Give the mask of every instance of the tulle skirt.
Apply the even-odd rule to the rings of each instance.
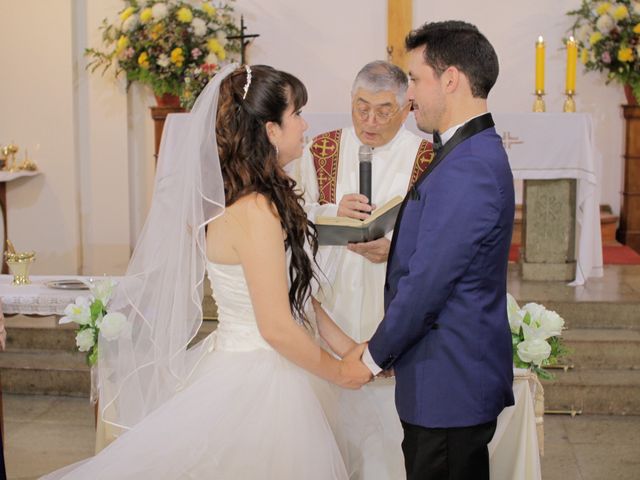
[[[94,457],[49,474],[44,479],[201,479],[244,480],[261,479],[350,480],[396,479],[405,477],[400,446],[401,428],[393,407],[393,384],[375,383],[358,391],[345,391],[309,374],[272,350],[259,349],[242,352],[214,350],[203,359],[191,384]]]

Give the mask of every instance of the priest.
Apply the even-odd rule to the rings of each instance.
[[[433,156],[432,144],[406,129],[403,125],[412,107],[406,97],[408,82],[406,74],[399,67],[383,61],[374,61],[364,66],[356,76],[351,93],[352,126],[317,135],[306,149],[293,175],[304,192],[307,214],[312,223],[319,216],[342,216],[364,220],[376,206],[380,206],[395,196],[404,196],[413,182],[426,168]],[[369,340],[383,316],[383,290],[386,264],[391,236],[390,231],[387,236],[370,242],[351,244],[347,247],[321,247],[317,258],[324,275],[324,284],[319,297],[323,307],[346,333],[358,342]],[[363,144],[372,147],[372,160],[371,199],[359,194],[359,149]]]

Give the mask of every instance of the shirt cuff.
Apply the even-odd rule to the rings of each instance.
[[[382,370],[376,363],[373,359],[369,351],[368,346],[364,351],[362,357],[362,362],[367,366],[374,376],[378,375]]]

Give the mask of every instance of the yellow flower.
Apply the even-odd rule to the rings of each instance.
[[[640,34],[640,23],[639,23],[633,28],[633,32],[637,34]]]
[[[178,20],[179,21],[183,23],[189,23],[193,20],[193,15],[190,9],[186,7],[182,7],[177,11],[176,16]]]
[[[594,45],[600,41],[603,37],[602,33],[598,32],[595,32],[591,34],[589,41],[591,45]]]
[[[603,3],[599,4],[596,10],[597,15],[602,15],[608,12],[612,6],[611,3],[607,2],[601,2]]]
[[[222,50],[222,48],[220,44],[216,38],[210,38],[207,42],[207,47],[211,52],[216,53],[221,50]]]
[[[131,6],[130,6],[120,13],[120,18],[123,22],[124,21],[128,18],[135,12],[135,8]]]
[[[140,19],[141,23],[147,23],[151,20],[153,16],[151,8],[148,7],[143,9],[140,13]]]
[[[204,2],[202,5],[202,10],[210,17],[211,17],[215,16],[216,12],[216,8],[215,8],[210,4],[208,2]]]
[[[224,49],[221,47],[219,51],[216,52],[216,54],[218,58],[220,61],[224,61],[226,57],[226,53]]]
[[[619,61],[624,62],[629,62],[633,61],[634,56],[633,55],[633,50],[628,47],[624,47],[626,48],[621,48],[618,52],[617,57]]]
[[[176,48],[172,50],[171,55],[171,62],[175,64],[176,66],[181,67],[183,63],[185,58],[184,57],[182,48]]]
[[[620,5],[613,11],[612,15],[615,20],[618,21],[628,17],[629,13],[627,7],[624,5]]]
[[[157,24],[153,26],[151,30],[150,35],[153,40],[157,40],[164,31],[164,27],[161,23],[157,23]]]
[[[120,54],[129,44],[129,40],[127,36],[121,35],[117,41],[116,45],[116,49],[115,51],[116,55]]]
[[[143,52],[139,55],[138,60],[138,64],[144,69],[148,69],[149,67],[149,56],[147,52]]]
[[[580,55],[581,62],[582,64],[586,64],[589,60],[589,53],[587,49],[585,48],[584,47],[581,51],[581,57]]]

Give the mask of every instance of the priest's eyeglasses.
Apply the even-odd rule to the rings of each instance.
[[[353,104],[353,111],[361,121],[366,122],[372,113],[377,124],[382,125],[389,123],[392,119],[406,108],[412,102],[408,102],[403,105],[396,108],[389,106],[383,106],[375,108],[371,108],[371,106],[365,103],[357,102]]]

